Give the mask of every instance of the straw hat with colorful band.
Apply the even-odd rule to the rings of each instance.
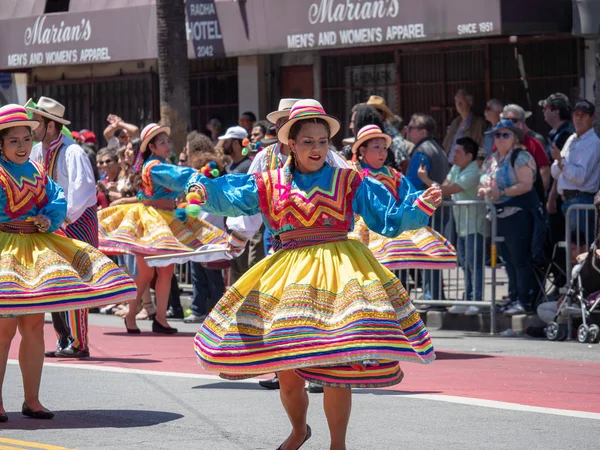
[[[378,126],[374,125],[367,125],[362,128],[359,131],[356,138],[356,142],[353,144],[352,149],[353,153],[358,151],[358,150],[363,144],[372,139],[379,138],[385,139],[386,143],[386,148],[390,146],[392,142],[392,138],[388,135],[382,132],[382,131]]]
[[[145,127],[142,131],[141,136],[142,142],[140,148],[140,152],[144,152],[147,146],[154,137],[161,133],[164,133],[170,136],[171,131],[169,127],[159,125],[155,123],[151,123]]]
[[[290,112],[288,120],[281,127],[278,132],[278,139],[283,144],[288,144],[290,130],[295,123],[301,120],[316,119],[322,119],[329,125],[330,137],[335,136],[340,128],[340,123],[337,118],[326,114],[321,104],[317,101],[313,99],[305,99],[295,103]]]
[[[17,104],[9,104],[0,108],[0,130],[13,127],[24,126],[28,127],[32,130],[36,129],[39,125],[39,121],[29,119],[26,109],[22,106]]]
[[[285,98],[280,100],[278,110],[274,111],[267,115],[267,120],[275,125],[280,118],[288,118],[291,109],[294,105],[299,99],[291,98]]]
[[[26,110],[65,125],[71,125],[70,121],[64,119],[65,107],[58,102],[50,98],[41,96],[35,105],[31,98],[25,105]]]

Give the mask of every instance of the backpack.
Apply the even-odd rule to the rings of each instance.
[[[536,166],[535,180],[533,187],[537,194],[541,204],[545,207],[545,191],[542,178],[541,177],[539,167]],[[516,148],[511,155],[510,163],[514,171],[515,168],[514,165],[517,158],[519,154],[523,151],[528,151],[521,148]]]

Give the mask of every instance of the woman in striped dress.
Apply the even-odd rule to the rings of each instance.
[[[310,437],[311,431],[306,422],[308,398],[304,388],[305,379],[324,386],[324,408],[330,429],[331,449],[344,449],[351,406],[351,387],[382,387],[400,383],[403,375],[398,361],[429,363],[435,358],[429,335],[399,280],[379,263],[361,242],[347,239],[356,213],[360,214],[370,228],[389,237],[419,226],[441,202],[441,190],[432,187],[416,198],[411,205],[399,204],[382,184],[352,169],[336,168],[325,164],[330,139],[339,129],[339,121],[326,113],[316,100],[301,100],[294,105],[287,121],[278,131],[278,139],[292,148],[291,156],[283,169],[248,175],[225,176],[212,180],[198,174],[191,178],[188,189],[200,195],[203,211],[230,216],[262,214],[265,224],[273,233],[276,252],[256,265],[228,290],[204,322],[195,339],[196,352],[202,366],[227,378],[244,378],[275,372],[279,374],[282,402],[292,424],[292,432],[280,449],[297,449]]]
[[[60,227],[64,227],[67,214],[67,204],[62,189],[48,177],[43,167],[29,159],[32,148],[32,131],[40,122],[28,119],[26,110],[18,105],[8,105],[0,108],[0,365],[0,393],[5,374],[10,344],[18,329],[22,337],[19,352],[19,363],[23,377],[24,397],[22,414],[38,419],[51,419],[54,415],[39,402],[39,392],[44,356],[44,312],[77,310],[135,299],[135,284],[124,272],[98,250],[86,243],[55,234]],[[0,394],[0,423],[8,420]]]

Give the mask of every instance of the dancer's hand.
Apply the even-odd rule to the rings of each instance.
[[[226,254],[229,255],[234,259],[242,255],[245,249],[245,246],[241,247],[234,246],[229,243],[227,246]]]
[[[422,196],[425,201],[436,207],[440,206],[442,202],[443,197],[442,196],[442,189],[438,186],[432,186],[425,191]]]
[[[42,215],[37,215],[32,217],[31,216],[31,220],[36,226],[40,232],[46,232],[49,228],[51,223],[49,219],[46,216]]]

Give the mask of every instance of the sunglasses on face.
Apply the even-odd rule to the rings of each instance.
[[[510,118],[507,120],[509,120],[515,124],[516,124],[520,123],[520,120],[516,118]]]
[[[513,136],[513,133],[509,132],[498,132],[494,134],[494,137],[497,139],[508,139]]]

